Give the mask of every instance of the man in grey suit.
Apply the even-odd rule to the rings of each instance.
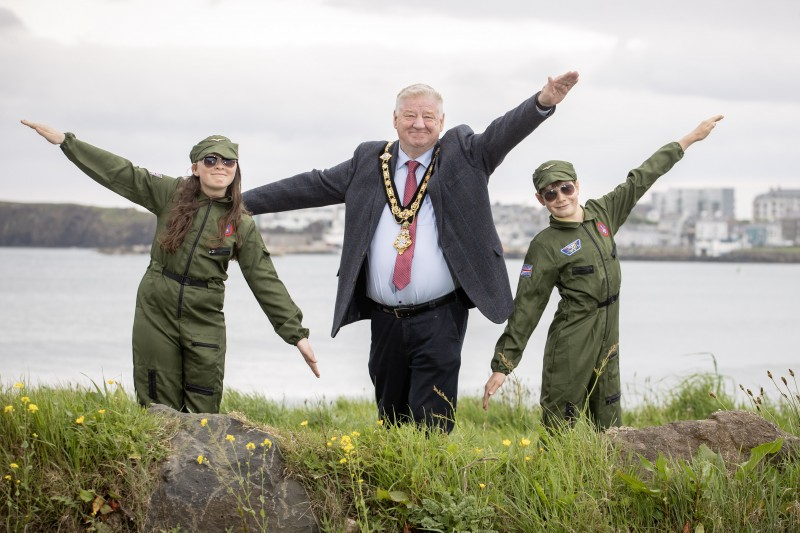
[[[375,389],[379,415],[389,423],[414,422],[450,432],[453,428],[462,347],[467,325],[468,308],[476,307],[494,323],[503,323],[513,310],[513,301],[501,244],[493,223],[487,181],[506,154],[550,116],[578,80],[578,72],[570,72],[548,79],[542,90],[492,122],[481,135],[464,124],[442,134],[445,118],[441,96],[431,87],[417,83],[399,92],[392,120],[400,142],[377,141],[360,143],[351,159],[325,170],[313,170],[244,192],[246,207],[255,214],[345,203],[345,228],[332,330],[334,337],[341,327],[361,319],[370,319],[372,336],[368,367]]]

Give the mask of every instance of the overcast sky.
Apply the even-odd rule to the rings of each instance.
[[[683,187],[735,187],[738,217],[750,218],[754,196],[775,187],[800,189],[800,3],[795,0],[676,0],[656,3],[633,0],[543,2],[467,0],[297,0],[0,0],[0,102],[0,137],[4,155],[1,200],[27,202],[67,202],[105,206],[130,205],[85,177],[54,147],[17,122],[24,118],[49,124],[123,156],[148,169],[170,175],[186,175],[190,146],[209,134],[224,134],[239,142],[245,189],[314,168],[327,168],[349,158],[360,141],[396,139],[391,120],[396,92],[412,82],[430,83],[445,96],[446,129],[465,122],[477,132],[542,87],[547,77],[577,69],[582,79],[550,119],[514,150],[493,176],[490,188],[493,201],[534,205],[530,173],[542,160],[572,160],[581,179],[583,200],[606,193],[662,144],[676,140],[704,119],[719,112],[726,117],[707,140],[691,147],[683,161],[656,184],[655,190]]]

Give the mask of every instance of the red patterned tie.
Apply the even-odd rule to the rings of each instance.
[[[401,290],[407,286],[410,282],[411,276],[411,265],[413,257],[416,239],[416,228],[418,211],[414,218],[413,222],[409,227],[409,231],[411,239],[411,245],[406,249],[402,255],[397,255],[393,277],[393,282],[397,289]],[[403,205],[408,206],[411,202],[416,192],[417,186],[415,172],[419,164],[417,161],[410,160],[407,162],[408,170],[408,174],[405,185]]]

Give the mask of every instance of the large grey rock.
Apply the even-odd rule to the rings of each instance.
[[[284,464],[273,438],[263,431],[248,427],[228,415],[194,414],[180,413],[162,405],[155,405],[150,408],[151,413],[178,418],[179,429],[170,442],[172,448],[168,458],[160,465],[155,489],[151,495],[145,527],[147,531],[169,531],[180,526],[180,531],[200,532],[261,531],[295,533],[318,532],[307,493],[298,482],[284,477]],[[273,442],[272,448],[260,447],[266,438]],[[252,452],[245,447],[250,441],[257,446]],[[207,458],[202,465],[198,461],[198,455]],[[203,418],[207,419],[207,428],[200,425]],[[225,438],[230,434],[234,439],[233,444]],[[254,510],[256,517],[250,516],[248,509]],[[259,517],[263,508],[265,518]]]
[[[784,438],[784,444],[778,457],[791,457],[797,461],[800,450],[800,438],[791,435],[754,413],[740,410],[714,412],[705,420],[674,422],[660,426],[637,429],[627,427],[611,428],[606,432],[615,446],[625,451],[639,454],[652,462],[657,459],[659,452],[670,458],[678,460],[690,460],[703,445],[720,454],[729,468],[748,460],[751,449],[765,443],[774,441],[779,438]]]

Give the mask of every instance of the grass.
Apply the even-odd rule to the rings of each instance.
[[[658,461],[629,465],[584,418],[568,431],[543,430],[534,398],[511,379],[486,414],[475,397],[461,399],[455,431],[449,436],[426,432],[414,426],[383,427],[372,401],[342,399],[289,406],[257,396],[226,391],[221,410],[240,413],[251,423],[268,429],[283,453],[289,473],[307,488],[322,531],[471,531],[475,532],[588,531],[795,531],[800,529],[800,463],[768,461],[782,443],[768,443],[753,452],[749,461],[729,471],[717,455],[705,449],[689,462]],[[9,531],[141,531],[155,466],[164,456],[174,427],[137,407],[133,398],[114,383],[91,389],[40,387],[32,390],[20,382],[0,389],[0,403],[6,410],[0,417],[0,474],[5,475],[0,491],[0,523]],[[755,411],[792,434],[800,436],[800,397],[793,371],[787,377],[772,378],[776,394],[744,392],[745,400],[738,404],[718,374],[692,375],[660,397],[650,397],[625,413],[625,425],[641,427],[684,419],[703,419],[719,408],[743,408]]]

